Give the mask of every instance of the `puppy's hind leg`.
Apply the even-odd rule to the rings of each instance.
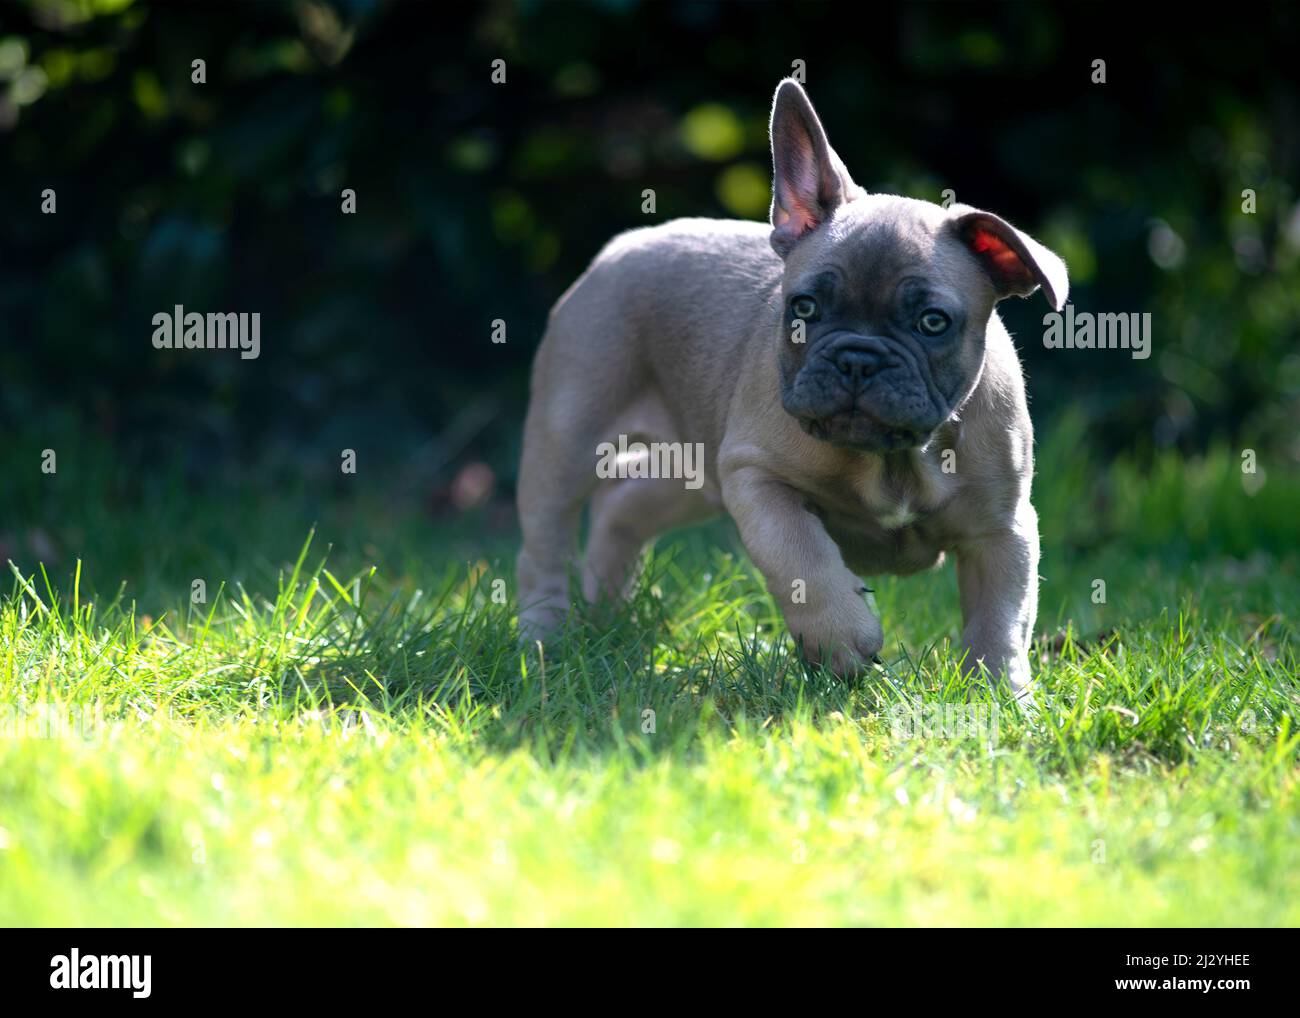
[[[567,417],[534,400],[527,414],[519,476],[517,502],[524,542],[517,560],[517,571],[520,641],[527,645],[547,639],[561,625],[570,610],[569,572],[577,563],[577,536],[582,507],[595,484],[595,444],[572,417]]]
[[[584,559],[583,592],[588,601],[626,597],[634,584],[642,551],[657,535],[674,528],[702,521],[718,514],[718,508],[699,492],[685,488],[681,479],[655,478],[633,478],[601,481],[592,500],[590,529]]]
[[[628,408],[635,405],[645,375],[620,305],[599,268],[594,266],[558,303],[533,365],[530,403],[526,419],[518,487],[518,509],[524,540],[517,564],[520,639],[527,644],[547,638],[558,627],[570,610],[569,575],[577,563],[577,537],[583,505],[597,484],[598,447],[627,429]]]

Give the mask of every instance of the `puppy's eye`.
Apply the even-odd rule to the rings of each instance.
[[[918,320],[917,327],[922,334],[929,336],[937,336],[947,331],[951,324],[951,318],[945,313],[936,309],[929,309],[922,314]]]
[[[810,320],[816,317],[818,313],[818,305],[815,299],[806,295],[797,295],[791,299],[790,308],[795,318],[806,320]]]

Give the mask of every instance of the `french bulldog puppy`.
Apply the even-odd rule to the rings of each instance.
[[[569,569],[577,566],[577,536],[583,505],[591,501],[589,538],[580,570],[587,599],[626,593],[645,545],[663,531],[727,512],[804,654],[843,676],[858,672],[882,650],[883,632],[859,575],[913,573],[955,556],[964,626],[964,667],[1006,677],[1018,698],[1030,687],[1028,649],[1036,613],[1039,546],[1036,514],[1031,504],[1032,432],[1017,353],[993,306],[1004,297],[1042,291],[1054,309],[1063,307],[1069,281],[1063,260],[991,212],[863,191],[834,152],[802,86],[787,78],[776,90],[770,127],[774,171],[771,224],[686,218],[615,237],[553,308],[534,366],[517,496],[524,541],[517,563],[520,637],[527,643],[548,637],[570,612]],[[659,476],[597,477],[598,450],[620,442],[684,443],[704,451],[702,483]]]

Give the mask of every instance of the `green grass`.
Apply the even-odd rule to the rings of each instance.
[[[960,629],[952,571],[874,582],[887,633],[885,667],[853,686],[803,668],[727,525],[688,532],[660,544],[630,611],[580,620],[544,661],[523,661],[511,636],[512,605],[493,602],[494,579],[509,579],[515,536],[483,517],[439,524],[377,485],[325,497],[306,488],[190,492],[173,479],[124,483],[63,468],[46,489],[22,481],[15,510],[34,524],[12,528],[13,591],[0,602],[0,701],[11,706],[0,748],[0,920],[7,924],[1295,924],[1300,921],[1300,819],[1297,644],[1300,479],[1276,470],[1250,495],[1229,450],[1186,465],[1167,455],[1149,470],[1081,461],[1076,435],[1041,450],[1037,496],[1046,541],[1036,666],[1043,706],[1026,717],[1003,694],[959,675],[951,647]],[[981,731],[935,731],[904,723],[906,706],[979,719]],[[43,739],[40,725],[80,719],[82,728]],[[189,604],[192,579],[206,579],[208,603]],[[1095,579],[1106,581],[1106,604],[1092,603]]]

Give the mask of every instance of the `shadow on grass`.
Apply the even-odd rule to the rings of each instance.
[[[273,597],[256,596],[243,586],[217,589],[211,600],[153,620],[120,599],[83,604],[79,569],[63,593],[43,574],[27,578],[16,570],[13,596],[0,607],[0,635],[10,649],[10,695],[38,694],[41,668],[83,669],[62,695],[96,697],[110,718],[164,715],[184,721],[250,717],[288,725],[310,718],[348,730],[419,726],[474,753],[507,754],[524,748],[543,761],[623,752],[638,760],[689,756],[702,740],[804,725],[857,724],[865,738],[893,740],[900,762],[922,747],[898,726],[899,712],[925,706],[978,704],[999,717],[996,745],[961,745],[968,758],[983,760],[1005,749],[1029,748],[1047,770],[1073,770],[1103,753],[1159,765],[1183,762],[1207,747],[1265,735],[1277,739],[1281,758],[1296,755],[1288,721],[1300,703],[1294,634],[1280,612],[1242,634],[1234,613],[1208,618],[1192,593],[1164,616],[1122,619],[1100,638],[1082,639],[1069,623],[1034,647],[1041,710],[1024,717],[1003,689],[963,674],[951,638],[937,637],[933,613],[899,620],[900,642],[887,649],[887,663],[854,682],[841,681],[799,659],[772,602],[744,557],[688,535],[653,553],[628,605],[591,607],[575,596],[573,617],[543,651],[517,645],[509,568],[484,562],[445,566],[430,591],[386,582],[373,566],[340,578],[304,543],[295,563],[275,577]],[[881,600],[899,617],[893,580],[880,585]],[[925,742],[925,750],[952,750],[950,734]],[[1259,575],[1257,591],[1275,598],[1274,577]]]

